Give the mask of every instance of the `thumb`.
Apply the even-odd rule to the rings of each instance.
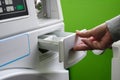
[[[81,37],[91,37],[92,35],[92,30],[90,30],[80,31],[76,30],[76,34]]]

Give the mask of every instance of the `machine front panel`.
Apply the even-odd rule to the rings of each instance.
[[[21,34],[23,35],[19,35],[7,38],[0,40],[0,69],[3,67],[18,61],[28,56],[29,56],[30,52],[29,43],[28,35],[26,34]],[[19,65],[18,63],[17,65]]]

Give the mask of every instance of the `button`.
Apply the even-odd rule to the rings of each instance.
[[[0,6],[0,13],[3,13],[3,10]]]
[[[16,8],[18,10],[24,10],[24,5],[20,4],[22,5],[17,5]]]
[[[14,11],[14,7],[12,6],[7,6],[6,8],[8,12]]]
[[[6,5],[13,4],[13,0],[5,0],[5,3]]]

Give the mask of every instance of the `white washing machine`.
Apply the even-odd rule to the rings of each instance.
[[[67,69],[84,58],[86,56],[86,52],[84,51],[73,51],[71,50],[75,43],[75,33],[64,32],[64,25],[60,0],[0,0],[0,80],[69,80],[69,72]]]

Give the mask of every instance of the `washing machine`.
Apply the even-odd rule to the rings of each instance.
[[[69,32],[65,32],[64,29],[64,22],[63,18],[61,5],[60,0],[0,0],[0,80],[69,80],[69,73],[68,68],[72,66],[83,59],[86,55],[86,51],[73,51],[72,48],[75,45],[76,41],[76,37],[75,33]]]

